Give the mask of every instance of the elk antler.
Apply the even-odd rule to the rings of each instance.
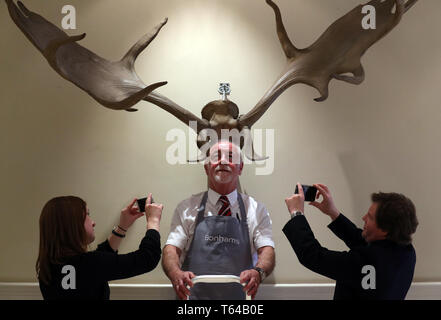
[[[399,23],[404,13],[412,7],[418,0],[373,0],[366,4],[374,6],[376,10],[377,24],[376,29],[363,30],[362,23],[363,16],[361,4],[332,24],[316,42],[306,49],[298,49],[292,44],[284,27],[280,10],[272,0],[266,0],[267,4],[273,8],[276,18],[278,36],[288,61],[287,65],[280,77],[253,109],[239,118],[239,125],[251,127],[266,111],[271,105],[286,89],[297,83],[307,84],[315,88],[320,92],[321,97],[314,100],[319,102],[327,99],[329,82],[333,78],[353,84],[359,84],[363,82],[365,74],[360,60],[366,50],[383,37]],[[351,72],[353,76],[344,75]],[[395,13],[391,12],[395,5]]]
[[[71,37],[41,16],[29,10],[19,0],[17,7],[12,0],[5,0],[11,17],[15,23],[40,52],[44,55],[53,69],[64,78],[85,91],[102,105],[108,108],[118,110],[137,111],[131,107],[143,99],[153,103],[173,114],[179,119],[188,124],[190,120],[197,121],[201,128],[206,127],[206,122],[197,117],[190,112],[182,108],[167,98],[151,91],[168,83],[160,82],[147,86],[140,80],[134,68],[135,61],[138,56],[155,38],[163,26],[167,23],[167,19],[165,19],[135,44],[120,61],[112,62],[102,58],[75,42],[84,39],[85,34]]]
[[[315,43],[306,49],[297,49],[291,42],[283,25],[280,10],[272,0],[265,0],[275,11],[278,35],[288,61],[287,66],[280,77],[253,109],[245,115],[240,116],[237,106],[229,101],[215,101],[206,105],[202,111],[202,119],[163,96],[151,91],[167,83],[160,82],[146,87],[134,70],[135,59],[153,40],[167,21],[167,18],[136,43],[120,61],[109,62],[76,43],[85,37],[85,34],[71,37],[39,15],[29,11],[19,0],[17,7],[12,0],[5,0],[12,19],[28,38],[46,58],[55,71],[85,91],[101,104],[106,107],[119,110],[137,111],[131,107],[142,99],[160,107],[188,125],[194,120],[197,124],[197,134],[206,129],[212,129],[219,134],[222,129],[237,129],[244,134],[244,139],[249,141],[249,129],[266,111],[275,100],[288,88],[297,83],[303,83],[314,87],[323,95],[315,101],[324,101],[328,95],[328,84],[332,78],[359,85],[364,79],[364,72],[360,59],[367,49],[384,36],[398,24],[403,14],[419,0],[373,0],[368,3],[376,8],[377,16],[377,30],[363,30],[361,24],[362,18],[361,5],[357,7],[331,25]],[[266,159],[255,155],[251,142],[246,147],[245,153],[248,158],[255,160]],[[353,78],[344,74],[353,73]],[[394,5],[397,12],[392,13]]]

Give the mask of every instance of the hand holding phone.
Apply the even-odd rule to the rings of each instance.
[[[320,202],[314,201],[309,204],[317,208],[325,214],[331,217],[332,220],[335,220],[340,214],[340,213],[336,206],[335,206],[333,198],[329,189],[326,185],[322,184],[314,184],[316,185],[319,192],[319,196],[320,196],[324,199]]]
[[[302,185],[302,187],[305,199],[304,200],[308,202],[314,202],[316,198],[317,190],[318,189],[313,186],[305,185]],[[298,186],[296,186],[295,193],[296,194],[298,194],[299,193]]]
[[[147,197],[139,199],[138,198],[137,202],[140,212],[145,212],[145,208],[147,199]],[[151,203],[154,203],[153,196],[151,199]]]
[[[162,216],[163,205],[162,204],[158,204],[153,202],[152,194],[150,192],[149,195],[146,200],[147,201],[142,201],[141,204],[143,203],[147,203],[147,208],[145,204],[143,208],[144,210],[145,208],[145,215],[147,222],[147,229],[154,229],[158,231],[159,232],[161,216]]]

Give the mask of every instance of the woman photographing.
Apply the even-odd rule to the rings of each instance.
[[[77,197],[71,196],[57,197],[47,202],[42,211],[40,218],[40,239],[39,254],[36,265],[36,269],[42,295],[45,300],[60,299],[83,299],[108,300],[110,295],[108,281],[128,278],[152,271],[157,265],[161,256],[161,249],[159,229],[163,205],[150,203],[153,195],[149,194],[145,207],[146,227],[147,231],[140,243],[138,250],[120,256],[117,252],[120,244],[128,230],[135,221],[144,215],[135,204],[137,199],[133,200],[121,213],[119,224],[112,231],[108,239],[99,245],[95,251],[88,252],[87,248],[95,239],[94,229],[95,223],[90,217],[86,202]]]

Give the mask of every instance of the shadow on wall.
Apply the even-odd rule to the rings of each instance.
[[[362,218],[367,211],[370,204],[370,197],[371,193],[376,192],[377,180],[376,171],[374,165],[368,161],[369,158],[363,156],[356,150],[342,152],[338,155],[341,165],[341,167],[349,187],[350,194],[348,196],[354,212],[352,213],[354,218],[353,221],[357,226],[360,226],[362,222]]]

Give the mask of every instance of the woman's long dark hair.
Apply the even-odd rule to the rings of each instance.
[[[82,199],[72,196],[56,197],[47,202],[43,208],[39,221],[40,231],[39,255],[36,264],[36,270],[38,279],[44,283],[49,285],[51,280],[51,264],[60,264],[64,263],[66,258],[72,256],[83,253],[87,251],[86,234],[84,224],[87,212],[87,205]]]

